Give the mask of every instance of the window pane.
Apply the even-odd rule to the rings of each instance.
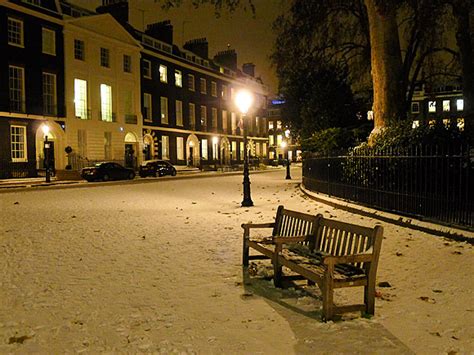
[[[9,92],[10,106],[10,110],[14,112],[25,112],[24,87],[24,68],[12,66],[9,66]]]
[[[22,162],[27,161],[26,146],[26,127],[22,126],[11,126],[10,136],[11,144],[11,156],[12,162]]]
[[[182,101],[178,100],[176,102],[176,125],[182,126],[183,124],[182,106]]]
[[[23,21],[12,18],[8,18],[8,43],[12,45],[21,46],[23,46]]]
[[[163,65],[161,65],[159,66],[160,80],[162,82],[167,83],[167,67]]]
[[[55,31],[46,28],[42,28],[42,52],[47,54],[54,55],[56,54],[55,37]]]
[[[184,141],[183,137],[177,137],[177,159],[180,160],[184,160]]]
[[[56,104],[56,75],[48,73],[43,73],[43,113],[47,115],[57,115]]]
[[[161,105],[161,123],[168,123],[168,99],[164,97],[161,97],[160,101]]]
[[[102,121],[112,122],[113,120],[112,107],[112,91],[111,86],[105,84],[101,84],[100,86],[101,98],[101,117]]]

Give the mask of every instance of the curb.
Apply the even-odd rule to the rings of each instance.
[[[356,204],[320,193],[316,193],[305,188],[302,182],[299,186],[301,191],[310,198],[316,201],[330,206],[339,209],[352,213],[380,220],[381,221],[415,230],[461,242],[465,242],[474,245],[474,233],[469,231],[450,226],[439,225],[433,222],[426,222],[410,217],[403,217],[399,215],[370,208],[361,206]]]

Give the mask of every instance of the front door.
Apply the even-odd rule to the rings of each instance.
[[[49,141],[48,139],[47,143],[46,142],[44,143],[50,145],[49,146],[49,148],[44,147],[43,149],[44,161],[44,168],[47,169],[49,168],[50,172],[54,175],[55,171],[55,167],[54,148],[54,141]]]
[[[125,166],[130,168],[134,168],[134,164],[135,158],[134,153],[134,145],[132,144],[125,144]]]

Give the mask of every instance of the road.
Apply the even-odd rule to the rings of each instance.
[[[319,294],[294,289],[277,291],[266,277],[247,278],[241,267],[241,223],[271,221],[279,204],[305,212],[322,213],[346,219],[355,218],[364,224],[373,225],[374,221],[332,209],[308,199],[299,190],[300,175],[296,169],[293,173],[294,180],[285,180],[284,170],[251,175],[253,208],[240,208],[242,176],[226,176],[181,180],[159,180],[155,182],[118,185],[105,184],[88,188],[14,192],[1,195],[0,300],[0,353],[9,352],[23,353],[106,352],[217,353],[311,354],[317,352],[351,352],[410,353],[409,348],[400,341],[395,322],[387,328],[384,322],[394,311],[377,299],[376,317],[370,320],[355,315],[339,322],[321,323]]]

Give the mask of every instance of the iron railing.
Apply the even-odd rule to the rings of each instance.
[[[471,182],[474,178],[474,149],[464,146],[452,147],[416,146],[402,149],[379,150],[357,149],[350,154],[326,156],[307,156],[303,162],[303,183],[307,189],[350,200],[374,208],[463,227],[474,228],[474,186]]]

